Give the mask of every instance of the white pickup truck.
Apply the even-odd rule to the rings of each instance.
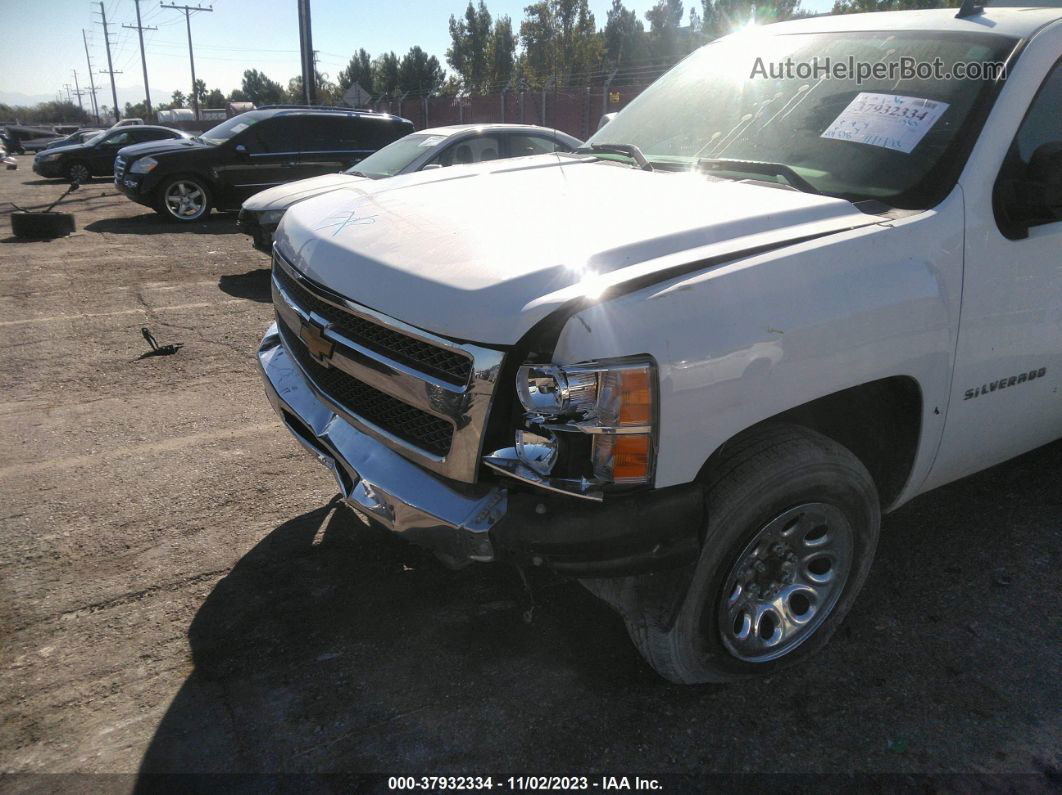
[[[882,514],[931,489],[1062,437],[1062,11],[1049,9],[981,9],[965,8],[811,18],[741,32],[703,47],[662,77],[577,151],[396,177],[303,201],[287,211],[276,235],[272,280],[276,317],[258,352],[268,396],[292,434],[331,470],[350,505],[452,564],[498,560],[544,566],[578,578],[621,613],[639,650],[661,675],[676,682],[728,681],[775,671],[823,646],[852,606],[873,559]]]

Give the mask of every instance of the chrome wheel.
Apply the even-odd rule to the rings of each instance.
[[[734,657],[747,662],[766,662],[784,656],[813,635],[826,619],[842,594],[853,563],[854,535],[850,523],[839,509],[823,503],[807,503],[788,510],[768,523],[756,534],[737,558],[724,583],[718,611],[719,625],[724,645]]]
[[[177,180],[170,184],[166,189],[164,196],[164,204],[171,215],[180,220],[194,220],[203,215],[207,207],[207,198],[204,189],[194,181],[188,180]]]
[[[80,183],[85,182],[91,178],[91,173],[86,165],[79,163],[75,163],[69,167],[67,174],[70,181],[76,181]]]

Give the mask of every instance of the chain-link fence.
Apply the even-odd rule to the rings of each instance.
[[[379,98],[370,104],[371,109],[390,113],[410,119],[418,129],[465,123],[513,123],[534,124],[561,130],[584,141],[595,131],[602,116],[621,109],[648,86],[652,79],[620,85],[602,84],[577,88],[534,90],[509,90],[483,95]]]

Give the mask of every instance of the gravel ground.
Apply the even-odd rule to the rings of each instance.
[[[0,373],[0,633],[0,771],[11,773],[302,772],[460,773],[486,775],[605,773],[1025,773],[1021,788],[1057,787],[1062,773],[1059,568],[1062,563],[1062,442],[929,494],[887,517],[875,568],[859,603],[830,646],[810,663],[783,676],[738,686],[681,688],[659,680],[637,656],[617,616],[572,582],[535,573],[532,607],[512,569],[483,565],[452,573],[418,550],[366,526],[333,500],[333,481],[282,429],[264,400],[252,353],[269,319],[267,257],[254,251],[228,215],[176,229],[98,179],[70,197],[79,232],[54,242],[16,242],[7,215],[0,216]],[[0,200],[39,205],[60,194],[63,185],[36,179],[23,157],[19,172],[0,172]],[[163,343],[185,343],[178,355],[144,359],[143,325]],[[131,774],[109,782],[133,786]]]

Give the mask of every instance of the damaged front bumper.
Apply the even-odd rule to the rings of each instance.
[[[346,503],[414,543],[432,550],[450,565],[493,560],[495,556],[489,532],[506,511],[506,490],[495,487],[471,487],[456,490],[371,437],[358,430],[323,404],[300,368],[284,348],[275,323],[267,331],[257,354],[268,398],[282,420],[299,442],[333,473]]]
[[[346,503],[409,541],[432,550],[443,562],[455,567],[475,561],[507,560],[521,565],[544,566],[573,577],[611,577],[678,567],[695,560],[700,550],[699,531],[705,520],[703,488],[697,483],[655,489],[595,502],[515,484],[506,488],[488,483],[471,485],[442,480],[351,425],[322,401],[302,370],[285,349],[275,323],[264,336],[257,355],[268,398],[292,435],[333,474]]]

